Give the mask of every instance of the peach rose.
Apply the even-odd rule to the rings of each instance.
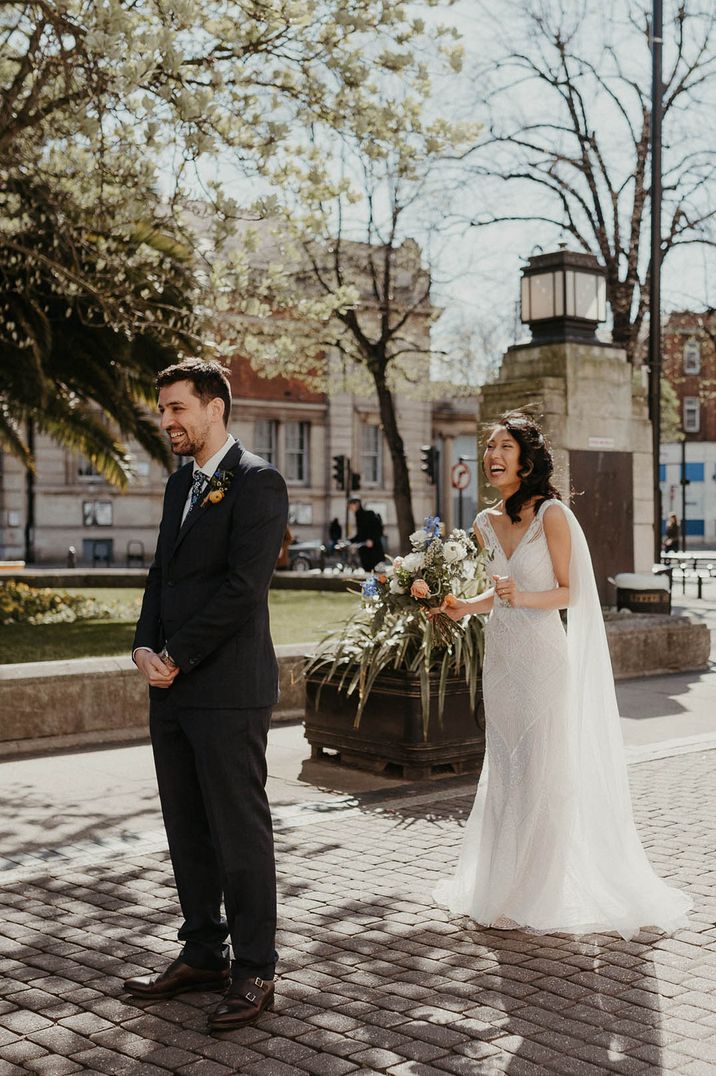
[[[410,592],[413,597],[417,599],[423,599],[428,597],[430,593],[430,589],[427,583],[422,579],[417,579],[411,584]]]

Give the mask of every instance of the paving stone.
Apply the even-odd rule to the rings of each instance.
[[[28,879],[0,878],[0,955],[9,980],[0,1003],[0,1057],[9,1071],[68,1072],[146,1076],[175,1072],[183,1076],[343,1076],[347,1074],[510,1076],[601,1076],[712,1075],[716,1070],[716,873],[710,864],[716,837],[713,754],[705,751],[630,767],[636,820],[657,870],[694,892],[698,903],[689,929],[669,938],[648,930],[629,943],[611,934],[580,939],[483,930],[434,906],[429,893],[435,878],[457,854],[461,821],[471,808],[472,790],[456,795],[457,782],[430,786],[430,800],[366,804],[358,814],[317,818],[308,826],[279,829],[282,977],[275,1008],[254,1026],[209,1036],[205,1021],[216,995],[189,995],[166,1002],[142,1003],[123,995],[121,976],[135,968],[159,969],[176,954],[177,907],[168,855],[130,851],[113,860],[84,866],[41,864]]]
[[[374,1048],[361,1051],[353,1055],[351,1060],[363,1067],[372,1067],[379,1071],[383,1071],[391,1067],[402,1063],[405,1059],[400,1055],[391,1051]]]
[[[413,1061],[408,1061],[392,1066],[387,1070],[390,1076],[444,1076],[445,1069],[440,1069],[428,1064],[421,1063]],[[473,1067],[474,1072],[474,1062]]]
[[[22,1076],[27,1070],[7,1061],[0,1059],[0,1076]]]
[[[43,1029],[52,1026],[52,1021],[35,1012],[29,1011],[15,1011],[0,1015],[0,1025],[16,1036],[24,1036]]]
[[[235,1076],[236,1070],[220,1064],[214,1061],[203,1058],[184,1066],[177,1070],[178,1076],[231,1076]]]
[[[194,1055],[185,1050],[180,1049],[176,1047],[160,1047],[149,1051],[141,1058],[143,1066],[147,1064],[156,1066],[163,1069],[167,1069],[171,1072],[175,1072],[181,1067],[189,1064],[199,1059]]]
[[[62,1076],[83,1070],[81,1066],[70,1058],[56,1054],[48,1054],[43,1057],[30,1060],[25,1062],[25,1067],[27,1071],[39,1073],[42,1076]]]
[[[8,1062],[18,1065],[34,1058],[45,1056],[48,1052],[46,1049],[38,1044],[26,1039],[17,1039],[11,1043],[5,1044],[2,1048],[2,1058]]]
[[[274,1059],[263,1058],[262,1060],[249,1065],[242,1071],[242,1076],[261,1076],[296,1076],[297,1071],[295,1067]]]

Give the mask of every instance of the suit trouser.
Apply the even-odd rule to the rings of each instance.
[[[271,816],[265,789],[267,774],[265,753],[271,709],[217,709],[177,708],[168,700],[151,700],[150,728],[162,810],[184,923],[177,935],[184,943],[183,958],[192,966],[208,968],[221,966],[226,960],[225,938],[230,934],[233,951],[232,974],[237,978],[255,976],[270,980],[275,970],[276,884]],[[226,918],[220,913],[223,894]]]

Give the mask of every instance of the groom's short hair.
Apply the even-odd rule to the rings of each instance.
[[[220,398],[224,405],[223,424],[228,427],[232,400],[230,381],[230,370],[215,360],[204,360],[196,358],[189,358],[161,370],[156,378],[156,389],[181,381],[188,381],[192,383],[195,392],[205,405],[212,399]]]

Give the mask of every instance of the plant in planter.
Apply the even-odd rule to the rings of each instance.
[[[488,552],[480,550],[473,537],[460,529],[443,538],[438,517],[427,517],[425,525],[411,536],[412,552],[396,559],[385,573],[368,577],[362,586],[360,611],[340,628],[325,637],[306,667],[306,735],[317,758],[328,748],[339,753],[342,762],[376,770],[397,765],[407,777],[422,777],[446,766],[459,772],[479,769],[484,751],[484,736],[480,726],[483,619],[476,615],[455,623],[442,613],[431,619],[426,612],[441,605],[448,596],[471,597],[485,589]]]

